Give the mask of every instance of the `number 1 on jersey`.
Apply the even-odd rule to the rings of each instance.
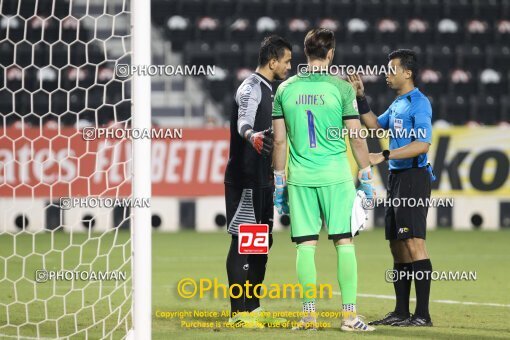
[[[310,148],[316,148],[316,135],[315,131],[314,118],[311,110],[306,110],[307,114],[308,124],[308,128],[309,140]]]

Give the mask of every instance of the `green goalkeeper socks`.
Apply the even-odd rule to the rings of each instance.
[[[337,273],[342,299],[342,305],[352,304],[356,304],[357,286],[357,263],[355,253],[355,248],[354,244],[336,245],[337,255]]]
[[[312,245],[307,245],[299,244],[295,247],[297,248],[296,269],[299,283],[303,289],[303,302],[315,301],[313,297],[315,294],[316,281],[317,277],[315,263],[314,259],[316,246]]]
[[[357,263],[355,253],[355,248],[353,244],[337,245],[336,248],[337,252],[338,280],[342,296],[342,304],[356,304],[357,286]],[[311,297],[314,295],[317,276],[314,258],[316,246],[310,245],[303,245],[301,244],[296,246],[297,250],[296,268],[299,282],[303,290],[303,301],[306,302],[315,300]]]

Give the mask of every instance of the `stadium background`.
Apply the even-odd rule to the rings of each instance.
[[[502,0],[450,0],[446,1],[262,0],[153,0],[152,5],[152,27],[153,65],[215,65],[215,73],[206,77],[160,76],[152,78],[152,117],[154,126],[183,128],[183,140],[153,140],[153,180],[152,221],[157,241],[153,252],[155,260],[155,295],[162,299],[175,298],[172,286],[180,276],[199,276],[204,269],[199,264],[209,254],[196,246],[208,244],[218,263],[223,263],[225,220],[223,190],[223,171],[228,155],[228,121],[235,89],[255,68],[260,40],[272,33],[281,34],[293,44],[293,75],[298,64],[304,62],[303,39],[309,28],[320,26],[335,30],[337,45],[334,63],[340,65],[385,65],[388,52],[396,48],[411,48],[417,51],[422,65],[417,86],[430,98],[433,107],[434,139],[430,155],[439,180],[434,184],[433,197],[454,197],[454,207],[429,210],[428,229],[440,229],[433,237],[437,255],[460,237],[460,250],[485,255],[477,244],[494,242],[495,249],[486,249],[490,264],[509,257],[500,251],[510,226],[510,130],[510,3]],[[61,229],[81,233],[130,229],[129,208],[61,210],[57,203],[59,196],[87,195],[108,196],[129,191],[129,141],[119,141],[114,148],[98,140],[86,143],[77,132],[87,126],[119,128],[130,123],[130,80],[116,75],[115,65],[131,62],[124,40],[129,34],[129,2],[120,0],[59,1],[54,7],[51,0],[2,1],[0,24],[0,109],[3,134],[0,139],[3,166],[0,186],[1,230],[4,244],[16,243],[14,236],[23,231],[36,232]],[[387,88],[383,77],[366,76],[363,81],[373,109],[380,115],[390,103],[393,95]],[[48,148],[56,155],[71,148],[73,152],[69,175],[63,182],[60,167],[51,162],[38,174]],[[366,238],[380,253],[370,252],[371,256],[387,256],[380,229]],[[190,258],[190,267],[177,265],[168,249],[199,254]],[[280,244],[288,241],[288,219],[275,218],[275,226]],[[508,281],[496,275],[481,285],[487,290],[508,288]],[[377,208],[370,212],[369,228],[383,227],[383,210]],[[458,300],[487,302],[484,297],[470,295],[474,289],[461,286]],[[383,196],[386,170],[380,165],[376,170],[377,192]],[[28,144],[33,156],[24,163],[14,162]],[[498,230],[493,234],[449,233],[449,230]],[[385,141],[368,140],[372,153],[383,148]],[[470,258],[475,268],[494,268],[482,260]],[[293,250],[287,245],[282,248],[292,252],[282,258],[292,264]],[[504,315],[508,315],[508,299],[506,295],[503,305]],[[285,280],[293,280],[292,269],[286,272]],[[488,302],[499,302],[502,297],[495,295]],[[166,273],[174,264],[176,272],[172,275]],[[185,242],[194,242],[193,246],[181,248]],[[167,303],[168,307],[177,308],[180,304]],[[99,164],[103,164],[100,175],[96,175]],[[219,232],[215,234],[198,234],[194,232]],[[453,266],[462,267],[462,258]],[[160,331],[168,327],[159,322]],[[363,264],[360,270],[371,271]],[[289,303],[277,307],[291,308]]]
[[[224,227],[222,175],[228,152],[226,127],[236,87],[256,66],[258,47],[262,38],[273,32],[285,36],[293,45],[293,75],[298,64],[305,61],[302,43],[304,35],[311,27],[321,26],[333,29],[338,39],[334,63],[338,65],[385,65],[387,53],[394,48],[407,47],[417,51],[422,65],[417,86],[429,97],[433,105],[434,135],[431,158],[439,179],[434,186],[436,195],[457,198],[455,208],[431,211],[430,227],[497,228],[510,226],[510,210],[504,198],[510,195],[508,141],[510,90],[510,48],[506,42],[510,37],[509,3],[502,1],[347,1],[314,1],[208,0],[164,1],[152,1],[153,63],[159,65],[214,65],[215,73],[207,77],[161,76],[152,80],[152,116],[155,125],[184,128],[184,139],[175,143],[159,141],[154,149],[154,194],[166,199],[154,201],[154,226],[169,230],[188,229],[218,230]],[[127,6],[123,1],[109,1],[105,8],[102,1],[62,2],[51,12],[51,0],[40,0],[34,17],[35,2],[29,0],[18,3],[4,1],[0,45],[3,82],[0,92],[0,109],[3,114],[3,126],[15,132],[21,126],[39,128],[69,127],[72,135],[72,127],[107,126],[129,122],[129,81],[115,75],[115,64],[129,63],[130,56],[122,50],[122,35],[128,33],[129,13],[121,8]],[[381,114],[393,99],[382,76],[365,76],[364,81],[367,94],[376,113]],[[49,228],[58,226],[60,221],[51,217],[59,211],[45,208],[50,202],[41,200],[39,210],[32,210],[24,204],[25,212],[3,221],[9,230],[15,230],[44,210]],[[23,182],[13,172],[6,173],[6,185],[0,187],[0,193],[9,196],[14,190],[19,197],[32,195],[30,185],[38,186],[39,178],[29,171],[28,186],[15,187]],[[112,188],[126,179],[111,168],[103,179],[93,178],[91,193],[108,195],[107,178]],[[116,149],[105,157],[106,161],[125,160],[127,151]],[[378,192],[383,194],[386,172],[382,164],[378,169]],[[35,196],[46,197],[50,186],[42,185],[35,192]],[[371,151],[380,150],[379,142],[370,140]],[[375,210],[376,225],[381,225],[381,210]],[[53,145],[57,152],[67,145],[62,143]],[[35,152],[45,148],[42,140],[40,147],[35,143]],[[168,157],[174,157],[177,162],[169,166]],[[98,227],[113,227],[98,221]],[[82,184],[74,181],[78,193]],[[47,174],[54,175],[56,169],[50,168]],[[201,133],[201,129],[218,130]]]

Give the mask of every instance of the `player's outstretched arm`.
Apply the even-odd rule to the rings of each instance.
[[[355,74],[356,75],[349,75],[348,80],[351,84],[356,92],[356,99],[360,116],[363,122],[367,128],[372,129],[377,129],[382,128],[378,121],[377,117],[371,109],[365,96],[363,83],[359,75]]]

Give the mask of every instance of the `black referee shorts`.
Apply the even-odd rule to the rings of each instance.
[[[388,200],[392,203],[387,206],[385,212],[385,234],[387,240],[415,238],[426,239],[426,222],[428,210],[427,201],[431,194],[431,182],[430,175],[425,167],[422,168],[414,168],[402,170],[394,170],[390,171],[387,194]],[[416,199],[409,202],[410,197]],[[422,204],[416,204],[421,199]],[[408,203],[415,202],[411,204]]]
[[[227,232],[237,237],[239,230],[239,224],[251,223],[268,224],[270,232],[272,233],[274,212],[273,201],[273,187],[257,188],[246,188],[229,185],[225,185],[226,217],[227,215]]]

